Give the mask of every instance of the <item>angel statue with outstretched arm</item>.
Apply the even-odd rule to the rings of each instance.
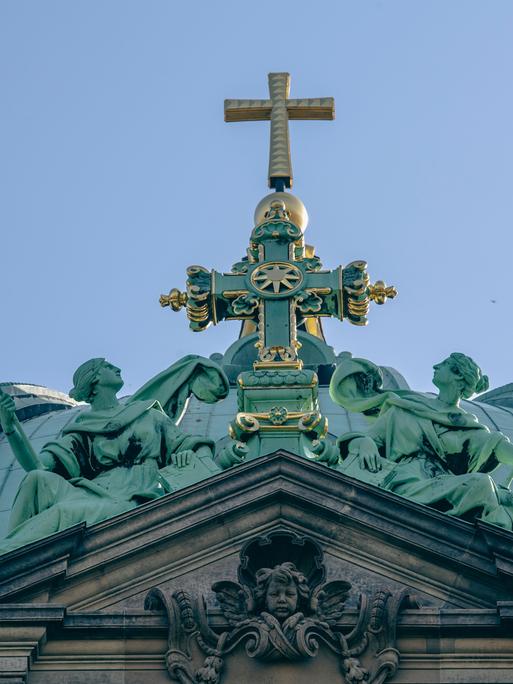
[[[0,554],[81,522],[93,524],[220,471],[213,459],[214,442],[206,438],[186,434],[176,426],[190,396],[212,403],[226,397],[229,388],[226,376],[217,364],[201,357],[190,355],[179,361],[147,383],[126,401],[118,399],[116,395],[123,385],[120,369],[102,358],[91,359],[80,366],[73,376],[72,398],[91,404],[67,424],[56,439],[48,443],[36,454],[16,417],[14,402],[8,395],[0,392],[0,423],[18,461],[27,472],[18,490],[11,513],[8,536],[0,542]]]
[[[471,358],[461,353],[452,353],[449,357],[434,366],[433,382],[439,391],[435,397],[410,390],[382,390],[383,378],[380,369],[368,360],[353,358],[348,354],[337,367],[330,384],[330,394],[333,400],[350,411],[361,412],[369,417],[370,425],[367,433],[347,433],[338,438],[338,449],[321,455],[319,459],[347,474],[451,515],[471,520],[477,517],[508,529],[513,528],[513,493],[508,489],[513,471],[503,466],[513,466],[513,445],[505,435],[497,431],[493,432],[460,405],[460,401],[487,389],[489,380]],[[504,481],[498,485],[491,475],[500,463],[507,472]]]

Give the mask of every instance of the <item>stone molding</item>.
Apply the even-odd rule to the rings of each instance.
[[[39,646],[51,638],[67,641],[80,640],[86,642],[93,640],[113,642],[134,639],[143,635],[147,639],[164,641],[168,635],[169,625],[168,614],[163,610],[156,611],[130,610],[119,612],[76,612],[67,610],[64,606],[54,604],[0,604],[0,634],[8,632],[11,636],[8,644],[5,639],[0,639],[0,684],[26,684],[32,663],[37,663]],[[492,652],[496,651],[498,640],[511,639],[511,628],[513,621],[513,601],[502,601],[493,609],[446,609],[421,607],[401,611],[397,619],[397,638],[402,641],[410,634],[421,636],[429,643],[449,643],[458,638],[462,644],[467,637],[472,644],[479,639],[492,645]],[[359,610],[352,608],[346,609],[339,623],[344,632],[351,632],[357,626]],[[210,609],[209,622],[215,626],[217,633],[231,628],[220,609]],[[503,657],[500,652],[496,652],[495,660],[490,660],[490,666],[496,666]],[[468,668],[473,664],[461,661],[460,667]],[[469,654],[470,661],[475,661],[477,654]],[[439,657],[445,657],[442,649]]]
[[[497,600],[507,600],[513,588],[513,534],[482,522],[470,523],[456,519],[357,481],[300,457],[282,451],[260,458],[87,529],[81,525],[3,556],[0,572],[0,601],[17,601],[36,590],[49,592],[49,598],[76,610],[109,607],[87,579],[100,571],[107,586],[106,593],[118,592],[119,597],[150,588],[172,571],[155,554],[168,544],[174,564],[186,566],[192,556],[204,558],[216,548],[222,554],[252,538],[256,524],[262,529],[292,528],[328,542],[333,554],[353,558],[355,562],[397,577],[404,576],[408,586],[423,586],[463,607],[492,607]],[[118,563],[135,566],[123,589],[116,580],[114,569]],[[143,582],[136,567],[137,559],[143,557],[148,576]],[[72,596],[70,587],[84,586]]]

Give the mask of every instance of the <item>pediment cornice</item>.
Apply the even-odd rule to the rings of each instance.
[[[73,610],[105,609],[149,588],[239,551],[243,543],[252,536],[277,528],[291,529],[315,538],[333,556],[461,607],[492,607],[499,600],[509,600],[513,594],[513,534],[484,523],[467,523],[347,477],[324,466],[286,452],[279,451],[219,474],[195,485],[88,528],[80,525],[5,555],[0,566],[0,601],[22,602],[39,596]]]

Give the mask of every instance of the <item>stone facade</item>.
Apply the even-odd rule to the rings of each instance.
[[[464,522],[361,483],[297,456],[277,451],[90,528],[80,525],[4,556],[0,568],[0,682],[12,684],[142,684],[174,681],[243,682],[395,682],[513,682],[513,550],[511,533],[481,522]],[[258,568],[292,562],[307,580],[311,598],[298,619],[279,622],[251,603],[252,581]],[[239,586],[245,594],[244,614],[234,616],[222,593]],[[255,625],[272,635],[268,646],[255,655],[255,639],[248,635]],[[305,652],[297,637],[299,627],[307,634]]]

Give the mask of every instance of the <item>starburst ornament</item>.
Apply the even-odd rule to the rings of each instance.
[[[271,291],[275,294],[279,294],[283,292],[287,292],[297,287],[302,280],[301,272],[296,267],[286,264],[271,263],[255,270],[252,279],[253,284],[255,288],[263,292],[267,292]]]

